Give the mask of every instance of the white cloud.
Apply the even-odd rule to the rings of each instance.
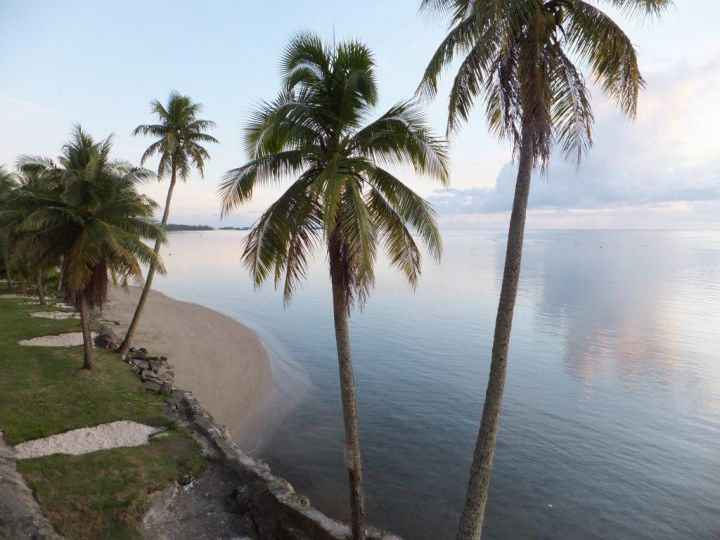
[[[555,155],[547,176],[535,174],[529,204],[530,209],[544,212],[541,222],[552,224],[556,222],[587,224],[587,216],[594,215],[602,226],[611,223],[613,212],[625,226],[632,226],[631,214],[636,211],[640,227],[654,221],[658,226],[668,219],[679,219],[695,226],[705,218],[715,221],[715,214],[703,212],[702,202],[720,201],[720,150],[715,133],[720,119],[720,110],[713,101],[720,92],[720,56],[702,66],[676,65],[670,71],[651,73],[648,77],[648,90],[642,94],[637,121],[629,122],[608,105],[598,103],[596,110],[595,146],[578,170]],[[430,198],[446,223],[474,223],[494,225],[503,221],[487,214],[509,211],[512,203],[516,169],[508,162],[500,170],[494,186],[437,192]]]

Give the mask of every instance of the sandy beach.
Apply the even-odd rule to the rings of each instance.
[[[200,305],[175,300],[153,290],[148,299],[133,345],[147,348],[152,354],[167,356],[175,371],[175,382],[178,387],[192,391],[212,414],[218,423],[225,424],[234,440],[242,446],[252,445],[263,425],[264,410],[273,387],[271,369],[266,351],[255,332],[234,319]],[[120,322],[116,329],[118,334],[122,334],[129,324],[141,290],[135,286],[128,289],[111,288],[108,302],[103,311],[103,319]]]

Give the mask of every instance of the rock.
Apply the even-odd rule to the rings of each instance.
[[[128,362],[136,368],[136,372],[140,373],[140,371],[149,369],[150,365],[149,364],[146,360],[137,359],[133,358],[128,358]]]
[[[62,540],[62,537],[55,533],[52,526],[43,515],[30,490],[16,468],[17,461],[12,449],[4,443],[1,431],[0,433],[0,538],[15,539],[27,538],[47,540]]]
[[[104,332],[96,336],[94,340],[95,346],[114,350],[118,348],[120,344],[120,340],[112,334]]]
[[[128,353],[131,358],[136,359],[146,359],[148,355],[148,353],[147,349],[143,348],[135,349],[131,348]]]
[[[163,381],[161,385],[160,392],[161,394],[166,395],[171,395],[174,390],[174,386],[170,383],[166,381]]]
[[[146,380],[143,382],[143,386],[146,390],[150,390],[159,393],[162,389],[162,383],[151,380]]]

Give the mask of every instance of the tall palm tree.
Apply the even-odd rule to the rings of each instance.
[[[186,181],[193,169],[197,169],[202,177],[204,173],[205,161],[211,158],[202,144],[219,142],[214,138],[205,132],[215,126],[214,122],[197,118],[202,109],[202,105],[194,102],[188,97],[172,91],[165,106],[156,100],[151,103],[152,112],[157,116],[159,123],[139,126],[133,131],[133,135],[150,135],[158,139],[147,148],[142,157],[141,165],[156,154],[160,157],[157,174],[159,178],[171,175],[161,222],[162,228],[167,225],[171,201],[177,178]],[[121,354],[125,354],[130,347],[152,285],[156,269],[156,264],[150,264],[142,293],[120,349]],[[155,242],[154,251],[156,259],[159,255],[161,239]]]
[[[329,48],[316,35],[303,33],[292,38],[282,58],[283,89],[275,101],[263,103],[245,129],[246,149],[250,162],[226,173],[220,188],[224,214],[251,198],[257,183],[264,185],[289,177],[294,180],[282,196],[265,211],[247,237],[243,256],[257,286],[272,276],[277,284],[284,280],[284,299],[289,301],[298,282],[304,277],[309,256],[323,243],[328,253],[345,435],[345,460],[349,475],[353,538],[364,538],[364,506],[357,408],[349,334],[349,315],[352,307],[364,303],[374,283],[374,265],[379,243],[385,248],[391,262],[414,287],[421,273],[421,256],[411,231],[415,231],[436,259],[441,254],[441,240],[431,206],[385,168],[386,165],[410,164],[419,173],[433,177],[445,185],[448,178],[445,142],[430,133],[419,109],[411,101],[397,104],[376,120],[365,124],[378,98],[372,54],[364,44],[352,40]]]
[[[20,159],[20,168],[42,172],[42,179],[56,186],[41,193],[28,192],[23,199],[26,215],[16,228],[19,236],[15,248],[16,254],[32,261],[61,261],[64,288],[75,300],[80,313],[84,345],[84,369],[93,369],[94,357],[90,327],[89,308],[101,308],[106,300],[109,281],[125,286],[130,278],[142,283],[141,264],[155,264],[164,270],[154,251],[144,244],[143,240],[162,240],[165,232],[151,220],[157,204],[136,191],[136,184],[155,176],[150,171],[108,159],[112,144],[110,138],[97,143],[77,125],[57,164],[48,158],[24,157]]]
[[[565,157],[579,161],[592,145],[591,133],[593,118],[588,88],[579,66],[586,67],[605,95],[630,117],[635,115],[639,91],[643,86],[635,50],[630,39],[614,21],[596,5],[582,0],[423,0],[421,9],[439,9],[450,17],[450,30],[429,63],[419,89],[420,94],[435,96],[440,73],[459,56],[461,60],[450,92],[448,122],[448,132],[456,129],[460,123],[467,120],[476,99],[483,101],[491,133],[512,142],[518,163],[518,171],[510,224],[503,278],[496,321],[488,386],[458,534],[459,539],[480,539],[490,479],[505,379],[512,320],[518,287],[526,212],[532,172],[535,167],[546,169],[554,142],[558,144]],[[670,0],[604,0],[608,4],[630,15],[658,15],[671,4]]]

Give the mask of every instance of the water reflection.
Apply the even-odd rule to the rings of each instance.
[[[510,352],[510,369],[484,538],[720,538],[720,452],[720,362],[717,350],[720,334],[720,235],[716,233],[588,232],[529,232]],[[351,329],[359,397],[370,521],[413,539],[451,539],[461,506],[483,398],[505,243],[503,233],[445,232],[445,256],[440,266],[426,262],[424,277],[415,295],[395,274],[380,266],[377,287],[364,313],[353,314]],[[291,380],[298,369],[308,380],[296,406],[266,440],[260,455],[322,509],[344,519],[348,513],[341,447],[342,429],[327,272],[323,256],[313,262],[306,282],[288,309],[283,309],[281,296],[270,288],[256,292],[240,262],[241,232],[171,235],[168,276],[157,284],[163,292],[232,314],[258,330]]]

